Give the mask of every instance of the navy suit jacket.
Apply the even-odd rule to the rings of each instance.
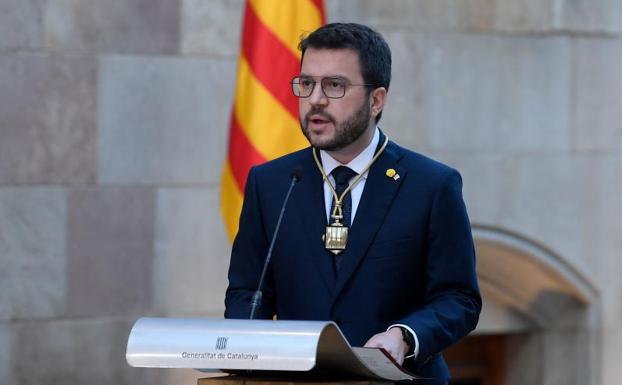
[[[477,325],[481,304],[475,269],[475,256],[470,226],[461,192],[461,177],[454,169],[389,142],[384,152],[371,167],[355,217],[349,232],[349,238],[338,275],[334,273],[332,255],[325,249],[322,238],[327,224],[322,177],[308,148],[252,168],[247,180],[239,230],[233,245],[225,303],[227,318],[248,318],[250,300],[257,286],[266,254],[294,168],[303,169],[302,177],[293,189],[275,245],[264,289],[263,301],[256,318],[271,318],[275,315],[282,320],[334,320],[352,346],[362,346],[373,335],[384,331],[392,324],[399,323],[409,325],[418,336],[419,350],[418,358],[405,360],[404,366],[420,376],[448,379],[448,371],[440,352],[470,332]],[[398,179],[386,177],[386,169],[397,170]]]

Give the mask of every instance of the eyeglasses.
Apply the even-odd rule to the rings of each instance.
[[[336,99],[344,97],[347,86],[355,86],[376,87],[372,84],[351,84],[347,79],[340,77],[323,77],[320,81],[321,88],[324,94],[327,98]],[[311,95],[317,82],[312,76],[297,76],[292,79],[291,84],[294,95],[300,98],[306,98]]]

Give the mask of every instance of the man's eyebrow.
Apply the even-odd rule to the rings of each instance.
[[[303,73],[300,73],[299,77],[307,77],[315,79],[331,78],[335,78],[342,79],[347,81],[351,81],[350,80],[347,76],[335,74],[334,75],[320,76],[315,76]]]

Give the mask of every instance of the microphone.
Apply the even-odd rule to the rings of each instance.
[[[292,170],[291,177],[291,182],[283,203],[271,241],[265,260],[257,289],[254,294],[251,301],[250,314],[249,318],[250,320],[254,319],[255,313],[262,299],[262,288],[268,266],[270,262],[274,245],[276,240],[288,200],[292,190],[295,185],[302,177],[302,169],[297,167]]]

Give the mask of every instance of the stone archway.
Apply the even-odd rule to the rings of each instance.
[[[505,385],[535,385],[552,384],[579,385],[599,383],[600,316],[601,312],[598,292],[588,278],[553,251],[537,242],[510,230],[488,225],[474,224],[473,231],[477,252],[477,269],[484,305],[479,325],[469,341],[463,345],[482,350],[480,344],[493,342],[498,353],[505,357],[498,361],[503,371],[502,379],[493,382],[483,381],[479,383],[501,383]],[[499,368],[489,368],[487,372],[497,373]]]

